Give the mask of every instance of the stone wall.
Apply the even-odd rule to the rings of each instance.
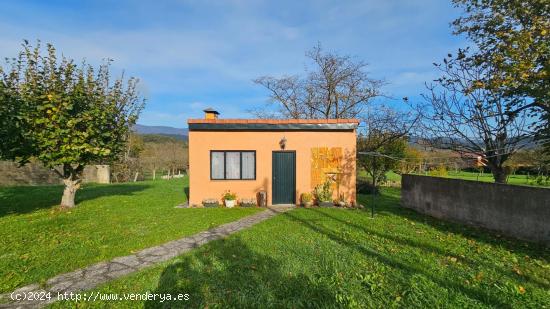
[[[473,181],[414,175],[403,175],[402,182],[402,206],[439,218],[494,230],[509,236],[532,241],[545,243],[550,245],[550,188],[544,188],[488,183]]]
[[[46,168],[39,163],[30,163],[22,167],[18,167],[17,163],[6,161],[0,161],[0,186],[27,185],[60,184],[62,183],[58,175],[54,172]],[[110,169],[109,165],[95,165],[91,166],[86,166],[83,173],[83,182],[108,183],[110,182]]]

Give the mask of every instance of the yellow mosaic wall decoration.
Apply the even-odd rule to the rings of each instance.
[[[333,173],[337,174],[341,172],[342,163],[342,159],[343,155],[341,147],[316,147],[311,149],[311,189],[314,189],[316,186],[325,182],[327,178],[327,174]],[[336,184],[333,182],[333,189],[335,189]]]

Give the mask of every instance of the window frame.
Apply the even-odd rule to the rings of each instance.
[[[257,158],[256,154],[256,150],[210,150],[210,180],[218,181],[239,181],[256,180],[257,175],[256,174]],[[239,153],[239,178],[227,178],[226,172],[227,172],[227,152],[235,152]],[[243,160],[242,155],[243,152],[248,152],[253,153],[254,159],[254,173],[253,178],[243,178],[242,169],[242,164]],[[213,178],[213,174],[212,161],[214,152],[219,152],[223,153],[223,178]]]

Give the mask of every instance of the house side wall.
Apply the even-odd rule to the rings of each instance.
[[[268,194],[268,204],[272,204],[272,152],[281,150],[279,142],[284,136],[287,140],[285,150],[296,152],[296,201],[299,201],[300,194],[312,191],[311,170],[313,157],[311,149],[330,148],[341,148],[341,169],[340,194],[344,194],[348,201],[355,201],[356,167],[355,163],[356,149],[356,133],[352,131],[261,131],[232,132],[222,131],[189,131],[190,191],[190,204],[200,205],[204,199],[215,198],[221,201],[221,195],[227,190],[235,192],[239,198],[255,198],[257,191],[266,190]],[[210,180],[210,150],[256,150],[256,180]],[[337,193],[334,189],[334,198],[337,198]]]

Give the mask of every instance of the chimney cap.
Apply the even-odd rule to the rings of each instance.
[[[211,113],[219,115],[219,112],[210,107],[207,108],[202,111],[206,113]]]

